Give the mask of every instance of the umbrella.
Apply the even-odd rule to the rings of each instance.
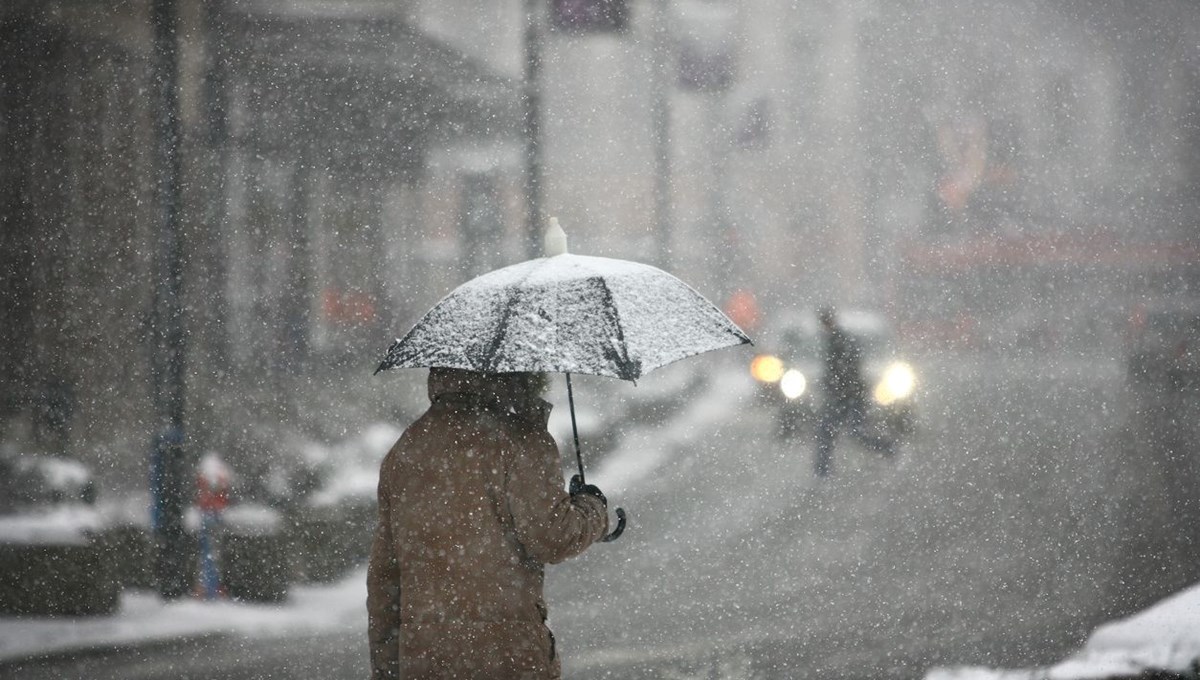
[[[716,349],[750,342],[749,337],[704,297],[676,277],[656,267],[632,261],[565,253],[565,236],[553,217],[547,236],[548,255],[486,273],[459,286],[426,313],[406,335],[392,344],[375,373],[392,368],[445,367],[492,373],[517,372],[565,372],[580,478],[584,475],[575,419],[571,373],[614,377],[634,381],[654,369],[680,359]],[[625,526],[625,513],[618,507],[618,527],[606,540],[616,538]]]

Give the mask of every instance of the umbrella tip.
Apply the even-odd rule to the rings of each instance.
[[[550,257],[567,253],[567,237],[558,220],[556,217],[550,217],[548,226],[544,235],[544,252],[545,256]]]

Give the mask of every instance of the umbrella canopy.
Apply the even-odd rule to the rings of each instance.
[[[514,372],[559,372],[608,376],[634,381],[652,370],[682,358],[725,347],[751,342],[748,336],[711,303],[679,279],[655,267],[626,260],[567,254],[530,260],[484,274],[461,285],[430,310],[407,335],[393,343],[376,372],[397,367],[446,367],[493,373]]]

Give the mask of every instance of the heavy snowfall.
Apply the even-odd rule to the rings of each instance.
[[[1200,98],[1200,11],[1193,2],[776,0],[10,0],[0,5],[0,637],[0,676],[20,678],[368,678],[367,575],[383,456],[429,405],[426,367],[545,372],[565,490],[578,471],[607,496],[610,527],[624,532],[546,570],[545,599],[563,676],[580,680],[838,678],[957,680],[1196,678],[1200,671]],[[831,318],[861,372],[854,408],[834,410]]]

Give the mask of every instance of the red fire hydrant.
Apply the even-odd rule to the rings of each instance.
[[[207,599],[215,599],[223,595],[218,564],[214,533],[224,511],[228,507],[230,498],[231,470],[215,453],[208,453],[201,459],[196,480],[197,486],[196,503],[200,512],[201,519],[199,549],[200,547],[200,576],[199,589],[201,596]]]

